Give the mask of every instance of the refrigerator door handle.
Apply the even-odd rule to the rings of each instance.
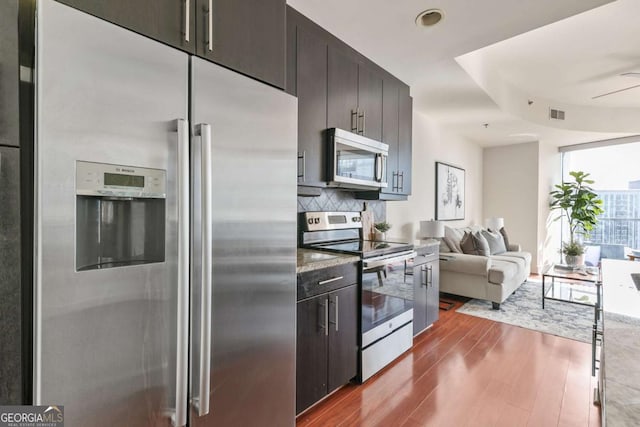
[[[187,421],[187,403],[189,328],[189,272],[190,212],[190,193],[189,170],[190,157],[189,152],[189,125],[186,119],[177,119],[176,123],[178,138],[177,160],[178,184],[178,253],[177,328],[175,412],[171,414],[172,424],[176,427],[186,426]]]
[[[201,263],[202,269],[200,308],[200,352],[199,369],[200,375],[198,387],[197,408],[198,416],[203,416],[209,414],[210,400],[210,365],[212,344],[211,333],[212,280],[213,245],[213,233],[212,226],[213,222],[212,209],[213,198],[212,145],[212,133],[211,124],[203,124],[196,125],[196,134],[201,137],[201,199],[201,219],[202,229],[201,246],[202,258]]]

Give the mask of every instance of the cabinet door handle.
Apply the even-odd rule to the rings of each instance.
[[[306,170],[306,151],[305,149],[302,153],[298,153],[298,161],[300,162],[301,159],[301,173],[298,174],[297,179],[298,177],[298,182],[305,182]]]
[[[399,181],[398,187],[398,191],[404,191],[404,172],[398,172],[398,183]]]
[[[364,135],[365,129],[365,111],[363,111],[358,115],[359,123],[361,118],[363,120],[361,121],[362,125],[361,128],[359,125],[358,129],[358,133],[361,135]]]
[[[422,266],[421,269],[421,286],[423,286],[427,287],[428,283],[427,281],[426,270],[425,266]]]
[[[433,286],[433,265],[432,267],[431,265],[427,267],[427,285],[429,286]]]
[[[352,109],[351,112],[351,131],[355,133],[359,133],[358,124],[358,120],[359,110],[357,109]]]
[[[190,40],[190,0],[185,0],[185,33],[184,39],[187,44]]]
[[[335,313],[334,311],[335,317],[335,322],[328,322],[335,325],[335,331],[338,332],[339,330],[339,297],[337,294],[335,297],[335,301],[333,301],[329,300],[329,302],[334,304],[335,308]]]
[[[596,366],[596,347],[597,333],[597,329],[596,325],[593,325],[592,332],[592,376],[595,376]]]
[[[213,9],[212,11],[213,5],[213,0],[208,0],[208,9],[206,12],[208,16],[207,23],[208,21],[208,27],[207,32],[208,38],[206,42],[207,43],[207,47],[209,51],[213,51]]]
[[[333,278],[321,281],[318,282],[318,285],[323,285],[336,281],[340,280],[344,278],[343,276],[338,276]]]
[[[324,324],[325,336],[328,336],[329,332],[329,308],[328,297],[325,304],[324,303],[325,313]]]

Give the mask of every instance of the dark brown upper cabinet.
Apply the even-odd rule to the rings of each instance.
[[[195,18],[195,0],[57,0],[60,2],[95,16],[177,48],[191,53],[195,53],[196,42],[195,37],[196,33]]]
[[[389,154],[387,160],[387,187],[382,189],[379,193],[390,196],[382,196],[392,199],[396,196],[406,196],[411,194],[412,128],[412,99],[409,94],[409,87],[390,76],[384,79],[383,102],[383,141],[389,145]]]
[[[107,0],[57,0],[63,3],[187,52],[197,55],[277,87],[284,88],[285,68],[285,0]]]
[[[334,127],[361,134],[389,145],[389,154],[387,166],[387,190],[358,192],[356,197],[368,199],[405,200],[411,189],[411,100],[408,86],[360,54],[291,7],[287,7],[287,56],[286,91],[298,97],[298,195],[320,195],[319,187],[325,187],[327,179],[326,172],[327,140],[326,129]]]
[[[350,55],[339,48],[333,46],[329,46],[328,51],[328,65],[327,124],[328,128],[338,128],[359,133],[359,125],[358,121],[360,120],[358,108],[358,64]]]
[[[298,195],[320,195],[319,188],[326,187],[325,173],[326,169],[326,157],[327,99],[327,41],[322,32],[317,26],[294,10],[289,8],[287,15],[287,84],[286,91],[298,97]]]
[[[277,87],[284,88],[285,70],[285,12],[286,4],[284,0],[190,0],[196,2],[197,55],[248,75]]]
[[[399,89],[400,85],[397,80],[390,76],[384,79],[383,86],[383,112],[382,119],[383,142],[389,145],[389,151],[387,159],[386,177],[387,187],[380,190],[383,193],[393,194],[397,192],[398,166],[398,148],[399,126]]]
[[[382,139],[382,96],[383,86],[381,76],[368,64],[358,61],[357,57],[339,47],[329,46],[328,69],[328,98],[327,123],[329,128],[335,127],[354,132],[379,141]]]
[[[361,119],[360,126],[360,133],[367,137],[378,141],[382,140],[382,123],[383,101],[383,81],[381,76],[371,67],[361,63],[358,66],[358,108],[360,112]]]
[[[399,94],[399,126],[398,149],[398,171],[401,173],[398,193],[404,195],[411,195],[412,183],[411,177],[412,171],[412,121],[413,101],[410,95],[409,87],[401,84]]]

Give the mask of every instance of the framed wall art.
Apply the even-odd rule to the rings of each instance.
[[[465,218],[465,170],[445,163],[436,162],[436,211],[435,220],[461,220]]]

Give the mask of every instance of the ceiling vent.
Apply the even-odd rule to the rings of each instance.
[[[565,111],[560,110],[551,108],[549,114],[550,119],[561,120],[565,120]]]

